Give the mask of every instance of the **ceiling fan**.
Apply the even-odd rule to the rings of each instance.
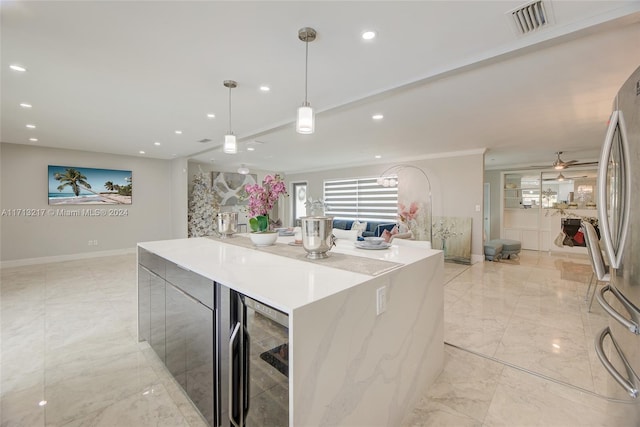
[[[551,165],[551,167],[557,170],[563,170],[568,168],[572,166],[587,166],[598,165],[598,161],[590,162],[580,162],[577,160],[563,161],[560,156],[564,153],[561,151],[559,151],[554,154],[556,154],[556,158]],[[546,165],[544,166],[532,166],[532,168],[546,168],[550,167]]]
[[[588,176],[589,175],[573,176],[565,176],[560,172],[557,177],[543,179],[543,181],[562,181],[576,179],[587,178]]]

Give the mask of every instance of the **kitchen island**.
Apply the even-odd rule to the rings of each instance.
[[[397,426],[416,404],[418,399],[443,368],[443,260],[442,251],[395,246],[382,250],[364,250],[356,248],[352,242],[338,241],[329,260],[305,261],[303,248],[286,245],[293,239],[280,237],[276,245],[268,248],[252,248],[237,244],[247,237],[236,236],[225,240],[199,238],[140,243],[139,248],[181,268],[275,309],[288,316],[288,396],[288,419],[291,426],[325,425],[330,426]],[[227,340],[229,331],[223,326],[220,333]],[[225,380],[214,374],[214,384]],[[300,255],[291,256],[291,250],[300,250]],[[229,425],[224,417],[221,425]],[[369,263],[373,268],[366,272]]]

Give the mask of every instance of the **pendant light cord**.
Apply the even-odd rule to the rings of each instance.
[[[231,91],[232,87],[230,85],[229,87],[229,98],[228,102],[229,106],[229,134],[232,134],[231,121]]]
[[[305,104],[303,105],[307,106],[308,105],[307,98],[308,76],[308,39],[305,39]]]

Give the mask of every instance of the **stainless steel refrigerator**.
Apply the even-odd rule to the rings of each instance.
[[[601,234],[601,244],[609,260],[611,281],[597,295],[599,303],[609,315],[608,325],[596,337],[596,351],[600,360],[610,375],[609,385],[611,394],[618,390],[624,390],[632,403],[615,406],[614,417],[625,425],[640,426],[640,400],[638,396],[640,388],[640,155],[640,66],[624,84],[614,100],[613,109],[601,154],[599,166],[597,203]]]

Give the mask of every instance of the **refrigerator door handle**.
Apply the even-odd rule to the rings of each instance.
[[[234,328],[230,338],[229,347],[229,409],[229,419],[233,426],[237,427],[241,427],[239,422],[234,419],[234,404],[236,401],[236,388],[234,385],[234,358],[237,352],[234,348],[235,343],[238,337],[241,325],[240,323],[237,323]]]
[[[243,326],[244,332],[243,336],[244,340],[243,353],[244,360],[243,389],[243,399],[244,413],[243,417],[246,419],[249,411],[250,397],[250,350],[250,336],[247,328]]]
[[[628,376],[632,378],[636,376],[615,340],[612,335],[608,325],[600,333],[595,343],[595,349],[598,357],[605,368],[618,384],[622,386],[632,398],[637,398],[638,394],[638,387],[632,383],[629,379],[623,377],[616,369],[606,356],[604,352],[603,345],[604,339],[609,336],[618,355],[624,364],[627,371]]]
[[[599,219],[602,225],[601,230],[602,238],[612,268],[619,268],[621,264],[628,230],[630,205],[631,173],[628,163],[630,161],[626,126],[622,112],[617,110],[612,113],[608,129],[606,135],[599,163],[597,182],[598,189],[597,196],[597,207]],[[621,218],[620,240],[614,248],[607,210],[607,168],[613,147],[615,131],[619,127],[622,146],[623,185],[624,191],[623,197],[624,207],[621,213]]]
[[[610,285],[605,285],[596,295],[597,300],[604,310],[612,317],[636,335],[640,335],[640,325],[632,320],[625,317],[611,306],[604,297],[605,292],[611,292],[630,313],[635,310],[626,303]]]

